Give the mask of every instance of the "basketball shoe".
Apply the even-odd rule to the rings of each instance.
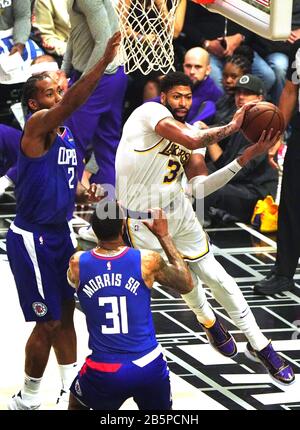
[[[246,348],[245,355],[250,359],[254,361],[262,363],[270,375],[275,381],[280,383],[284,385],[288,385],[294,382],[295,378],[294,372],[290,365],[286,363],[282,357],[274,350],[270,340],[267,346],[260,351],[255,351],[248,341]]]
[[[276,271],[271,271],[265,278],[259,281],[254,284],[254,291],[256,294],[267,295],[272,295],[286,291],[292,291],[295,285],[293,279],[282,275],[277,275]]]
[[[23,399],[21,391],[19,391],[19,393],[14,395],[10,400],[8,404],[8,409],[11,410],[37,410],[40,408],[41,404],[40,402],[37,403],[32,403],[28,400]],[[35,401],[36,402],[36,398]]]
[[[216,320],[212,327],[208,328],[201,324],[205,332],[209,342],[213,348],[223,355],[227,357],[234,357],[237,353],[237,349],[235,341],[233,337],[227,330],[220,322],[216,316]]]

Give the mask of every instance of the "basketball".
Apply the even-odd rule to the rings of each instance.
[[[262,134],[263,130],[267,130],[267,132],[273,127],[272,137],[274,137],[279,130],[282,134],[285,128],[285,124],[282,112],[278,108],[278,107],[268,102],[258,102],[245,113],[245,115],[241,130],[244,135],[249,141],[253,142],[257,142]]]

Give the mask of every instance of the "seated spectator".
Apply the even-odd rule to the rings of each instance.
[[[25,65],[29,66],[32,60],[37,56],[44,53],[33,41],[29,39],[31,26],[31,4],[30,0],[14,0],[9,2],[0,2],[0,57],[5,56],[12,55],[17,53],[21,56],[24,63],[22,70],[26,73]],[[23,82],[28,78],[27,74],[23,78]]]
[[[282,41],[275,41],[266,39],[254,34],[251,44],[259,54],[259,57],[258,61],[263,61],[265,73],[268,73],[274,83],[268,92],[268,98],[273,104],[278,104],[281,92],[282,92],[285,82],[285,78],[288,65],[289,44]],[[260,69],[253,67],[253,73],[258,76],[261,77]]]
[[[189,1],[187,4],[186,17],[183,32],[185,35],[184,43],[187,50],[196,46],[201,46],[209,52],[211,57],[211,64],[212,68],[211,77],[220,88],[222,88],[222,70],[227,56],[232,56],[235,50],[245,44],[249,45],[251,42],[251,32],[232,21],[228,20],[226,25],[225,17],[217,13],[213,13],[206,9],[199,4]],[[253,65],[253,69],[261,77],[265,84],[267,92],[271,88],[274,83],[274,75],[269,73],[269,68],[266,62],[254,51]]]
[[[69,15],[67,9],[67,0],[35,0],[34,9],[34,14],[35,18],[34,27],[36,27],[40,33],[41,43],[44,50],[48,53],[54,56],[60,67],[63,56],[65,53],[70,31],[70,24]]]
[[[30,75],[29,72],[30,63],[36,56],[44,53],[35,42],[29,38],[31,26],[31,0],[14,0],[12,1],[0,1],[0,91],[1,95],[0,102],[0,122],[9,125],[17,125],[11,109],[12,105],[20,101],[23,84]]]
[[[36,74],[42,73],[45,71],[56,71],[60,70],[58,64],[53,56],[47,54],[36,57],[33,61],[32,61],[30,69],[31,75]]]
[[[222,95],[222,92],[216,85],[209,75],[211,71],[210,61],[210,57],[207,51],[201,48],[195,47],[186,52],[184,59],[183,70],[186,75],[189,76],[193,83],[193,101],[192,106],[187,117],[187,122],[192,124],[197,121],[201,120],[209,124],[211,123],[216,111],[215,103],[219,100]]]
[[[278,104],[280,96],[284,87],[288,65],[288,58],[291,46],[300,36],[300,0],[293,0],[292,23],[292,31],[287,41],[277,41],[269,40],[255,34],[253,35],[250,43],[264,62],[265,72],[269,69],[268,73],[273,76],[274,83],[269,92],[271,100],[274,104]],[[253,73],[261,77],[260,72],[261,66],[257,69],[253,66]]]
[[[209,215],[216,216],[221,220],[249,222],[255,205],[258,199],[263,198],[269,194],[275,197],[278,179],[278,173],[268,164],[268,155],[262,155],[252,160],[227,184],[204,199],[204,211],[206,221],[209,217]],[[220,169],[232,161],[241,154],[247,146],[252,145],[244,136],[240,131],[230,137],[224,149],[217,143],[207,147],[211,162],[206,163],[210,173]],[[256,100],[263,100],[265,91],[263,82],[257,77],[253,75],[244,75],[239,80],[235,89],[235,98],[236,108],[240,108],[247,103]]]
[[[207,124],[211,123],[216,113],[216,103],[222,95],[222,91],[217,87],[213,80],[209,76],[211,69],[209,61],[209,54],[203,48],[192,48],[191,50],[187,51],[184,58],[183,71],[193,82],[193,87],[192,91],[193,99],[191,108],[187,116],[186,121],[188,123],[193,124],[198,121],[203,121]],[[160,102],[160,95],[148,101],[153,101]]]
[[[225,94],[217,101],[216,105],[217,111],[213,123],[217,125],[227,124],[231,120],[236,109],[235,102],[235,85],[240,77],[251,72],[251,70],[253,55],[251,48],[244,46],[236,50],[233,56],[226,58],[222,78],[222,82]]]

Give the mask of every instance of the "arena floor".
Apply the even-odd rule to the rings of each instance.
[[[238,344],[239,354],[233,359],[227,359],[213,350],[208,343],[204,334],[192,313],[180,297],[165,292],[157,286],[153,292],[152,308],[158,339],[164,348],[171,372],[174,410],[300,410],[300,267],[296,275],[296,286],[295,291],[279,294],[274,297],[257,296],[253,292],[253,282],[262,278],[269,270],[275,259],[275,237],[267,237],[243,224],[237,224],[229,228],[207,230],[212,240],[217,258],[230,274],[235,277],[253,311],[258,323],[266,335],[271,338],[276,349],[292,364],[296,374],[296,381],[291,387],[284,387],[273,382],[261,365],[249,361],[243,354],[246,343],[242,334],[233,324],[224,311],[212,298],[209,289],[207,292],[214,309],[233,334]],[[23,380],[24,346],[32,327],[31,323],[24,323],[20,309],[12,275],[7,261],[5,239],[6,231],[15,214],[15,205],[12,193],[7,193],[0,199],[0,257],[1,291],[0,312],[1,320],[0,343],[1,347],[0,362],[0,410],[5,410],[8,398],[20,389]],[[42,385],[43,397],[42,409],[55,410],[55,401],[60,389],[59,376],[54,356],[51,354]],[[78,362],[82,363],[88,352],[86,327],[83,314],[77,309],[75,313],[75,320],[78,339]],[[74,229],[86,224],[90,211],[79,210],[75,214]],[[136,409],[135,404],[130,400],[123,405],[122,409],[127,410]],[[89,243],[80,241],[81,248],[87,249]]]

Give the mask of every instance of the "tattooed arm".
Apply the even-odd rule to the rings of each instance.
[[[168,263],[164,261],[162,257],[157,252],[145,250],[141,251],[142,257],[142,275],[145,282],[148,287],[151,288],[154,281],[159,282],[163,287],[165,286],[173,289],[184,295],[193,289],[193,282],[188,268],[176,247],[168,231],[168,226],[166,217],[161,209],[152,211],[154,219],[152,223],[145,221],[144,223],[157,238],[159,241],[168,259]]]
[[[238,131],[242,124],[245,112],[253,106],[253,103],[248,103],[238,110],[230,123],[224,126],[207,129],[202,129],[200,130],[195,127],[187,127],[185,124],[178,121],[171,117],[167,117],[158,122],[155,128],[156,133],[162,137],[182,145],[192,150],[210,145],[217,142]]]
[[[183,264],[180,269],[178,263],[173,264],[165,262],[161,256],[156,252],[153,251],[141,250],[142,258],[142,275],[146,285],[151,288],[156,280],[161,285],[164,290],[167,287],[177,291],[181,294],[185,294],[193,290],[193,286],[191,276],[187,267],[187,266],[182,259]]]

